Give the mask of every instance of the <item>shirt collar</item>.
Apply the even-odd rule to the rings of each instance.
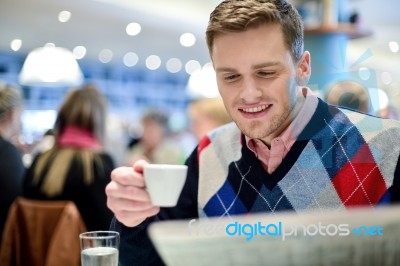
[[[297,115],[285,130],[276,138],[281,138],[284,144],[286,149],[289,150],[300,134],[304,129],[314,114],[318,104],[318,98],[309,88],[305,87],[303,89],[303,95],[305,96],[305,100],[303,105]],[[256,145],[260,145],[261,141],[257,139],[252,139],[246,136],[245,137],[247,146],[252,152],[256,153]]]

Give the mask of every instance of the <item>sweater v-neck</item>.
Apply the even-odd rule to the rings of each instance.
[[[328,106],[324,101],[319,100],[318,105],[312,117],[293,145],[276,170],[270,174],[264,169],[261,163],[256,156],[247,146],[244,134],[241,134],[242,150],[243,157],[242,158],[242,163],[238,164],[243,172],[248,172],[244,169],[248,169],[251,167],[252,175],[259,176],[262,183],[270,190],[271,190],[283,179],[293,166],[312,137],[325,127],[325,126],[332,118],[333,114],[329,113]]]

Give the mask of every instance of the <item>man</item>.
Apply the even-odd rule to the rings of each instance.
[[[231,215],[252,212],[274,212],[284,210],[302,211],[307,210],[339,209],[362,205],[374,206],[379,204],[399,201],[400,191],[398,158],[399,154],[400,124],[394,121],[384,120],[346,109],[331,106],[319,99],[305,86],[311,73],[309,52],[303,50],[303,28],[300,16],[292,6],[284,1],[272,0],[225,0],[211,14],[207,32],[207,43],[216,73],[218,87],[226,108],[234,122],[213,131],[203,138],[187,161],[189,168],[187,181],[177,206],[170,209],[161,209],[151,204],[143,183],[143,161],[136,163],[132,168],[119,168],[112,173],[112,182],[107,186],[108,205],[117,216],[112,227],[121,232],[120,265],[128,265],[132,262],[151,264],[157,258],[145,231],[149,223],[156,220]]]
[[[183,152],[170,141],[168,139],[168,118],[161,110],[153,109],[148,109],[140,120],[143,131],[140,139],[129,148],[129,161],[124,165],[130,165],[139,159],[143,159],[151,163],[158,164],[178,164],[182,163],[184,157]]]

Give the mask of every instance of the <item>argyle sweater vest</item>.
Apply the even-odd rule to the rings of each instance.
[[[302,211],[309,210],[344,209],[352,206],[367,205],[372,206],[400,201],[400,170],[398,163],[400,148],[400,125],[398,121],[382,119],[350,110],[328,105],[320,99],[315,113],[278,168],[271,174],[265,171],[255,154],[247,148],[244,136],[233,122],[212,132],[200,142],[197,152],[199,172],[198,191],[198,209],[199,217],[210,216],[222,216],[255,212],[272,212],[286,210]]]

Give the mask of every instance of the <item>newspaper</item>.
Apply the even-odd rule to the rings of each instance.
[[[286,212],[263,214],[187,220],[169,221],[154,223],[149,227],[149,234],[158,252],[166,264],[171,266],[188,265],[295,265],[343,265],[384,265],[391,266],[400,265],[400,206],[393,206],[374,208],[354,208],[339,211],[307,212],[299,214],[292,212]]]

